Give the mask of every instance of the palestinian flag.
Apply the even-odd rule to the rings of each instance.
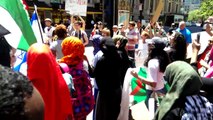
[[[131,85],[132,91],[130,94],[131,96],[132,94],[134,99],[133,102],[135,104],[136,104],[145,100],[146,100],[147,96],[146,95],[146,89],[145,84],[140,81],[142,80],[139,80],[134,77],[133,77],[131,81]],[[138,75],[144,78],[147,78],[147,69],[142,67],[141,66],[138,72]],[[164,86],[166,90],[167,91],[168,91],[170,87],[169,86],[167,82],[165,81],[163,82],[165,82]]]
[[[133,77],[131,81],[131,85],[132,91],[130,94],[131,95],[133,95],[134,99],[133,103],[136,104],[145,100],[146,100],[147,96],[146,98],[146,91],[145,84],[140,81],[142,80],[139,80],[134,77]],[[147,72],[145,68],[140,67],[139,72],[138,70],[138,75],[142,77],[147,78]]]
[[[23,4],[22,5],[22,0],[0,0],[0,24],[10,32],[11,33],[5,36],[5,37],[9,44],[13,47],[17,49],[19,49],[27,51],[30,45],[36,42],[36,38],[31,27],[28,15]]]

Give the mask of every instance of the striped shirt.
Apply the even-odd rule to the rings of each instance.
[[[136,31],[134,29],[128,32],[126,37],[128,38],[127,49],[130,51],[135,50],[135,44],[138,43],[134,40],[136,39],[137,40],[138,39],[138,35]]]

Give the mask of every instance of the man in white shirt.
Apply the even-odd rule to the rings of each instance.
[[[55,29],[56,28],[51,25],[52,24],[52,20],[50,18],[46,18],[45,21],[46,28],[45,26],[44,31],[48,39],[44,42],[46,42],[48,44],[52,43],[53,32]]]
[[[119,34],[118,26],[117,25],[113,25],[113,29],[112,27],[113,33],[113,38],[114,36]]]

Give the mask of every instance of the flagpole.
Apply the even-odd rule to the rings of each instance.
[[[41,26],[39,25],[41,25],[39,16],[37,11],[37,7],[34,3],[35,12],[37,16],[38,20],[38,24],[41,37],[43,44],[44,42],[43,33],[41,29]]]

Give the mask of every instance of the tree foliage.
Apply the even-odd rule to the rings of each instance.
[[[201,4],[201,6],[199,10],[200,10],[200,15],[205,19],[206,19],[210,16],[213,16],[213,0],[203,0]]]
[[[188,21],[196,21],[200,19],[201,17],[202,19],[202,15],[200,13],[202,12],[198,9],[191,11],[188,13]]]

